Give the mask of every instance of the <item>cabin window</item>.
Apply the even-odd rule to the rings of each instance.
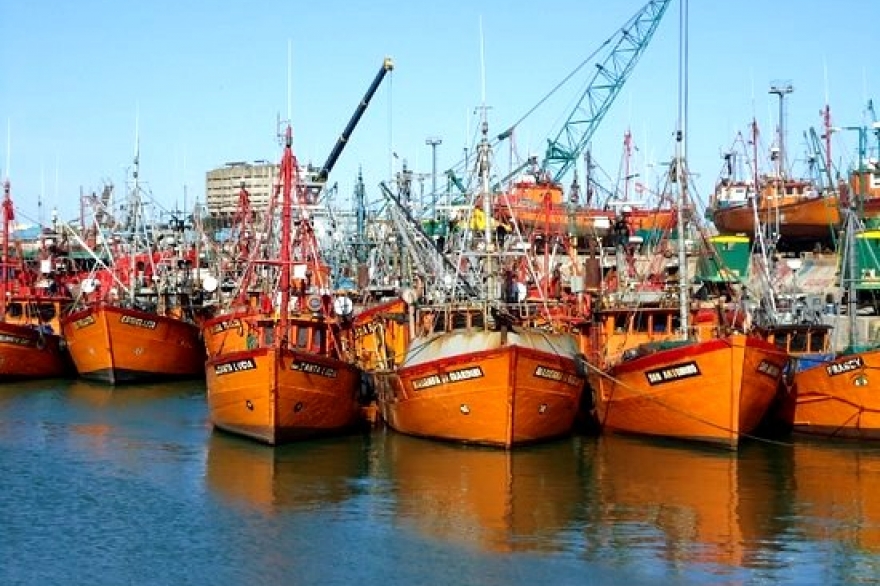
[[[783,350],[784,351],[788,351],[790,339],[790,337],[785,335],[773,335],[772,340],[775,346]]]
[[[616,314],[614,317],[614,330],[617,332],[622,332],[627,331],[628,327],[628,314]]]
[[[310,349],[314,352],[322,352],[325,347],[325,329],[317,328],[312,331],[312,337]]]
[[[789,349],[790,352],[806,352],[808,349],[808,336],[806,332],[795,332],[791,337]]]
[[[435,314],[434,319],[434,332],[441,333],[446,331],[446,319],[447,315],[445,311],[440,311]]]
[[[649,332],[650,330],[649,324],[651,320],[651,316],[644,312],[636,312],[633,316],[633,321],[632,330],[638,332]]]
[[[8,306],[6,311],[9,316],[17,318],[17,317],[21,317],[23,313],[23,309],[21,303],[13,303]]]
[[[655,333],[667,333],[669,330],[669,315],[661,315],[656,315],[652,321],[652,331]]]
[[[483,312],[476,312],[471,315],[471,324],[473,328],[483,329],[485,326],[485,318]]]
[[[305,349],[308,347],[309,339],[309,328],[300,326],[296,328],[296,345],[298,348]]]
[[[462,312],[455,312],[452,317],[452,329],[462,329],[467,327],[468,323],[467,314]]]
[[[826,348],[826,331],[817,331],[812,333],[809,344],[811,352],[824,352]]]
[[[263,328],[263,345],[270,345],[274,344],[275,338],[275,327],[270,325]]]
[[[28,308],[29,316],[38,318],[42,321],[50,321],[56,317],[56,308],[51,304],[47,304],[43,303],[38,305],[34,304],[30,304]]]

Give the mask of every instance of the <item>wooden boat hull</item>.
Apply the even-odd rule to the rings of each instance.
[[[0,322],[0,381],[9,381],[66,377],[75,375],[75,370],[63,339],[57,334],[42,333],[34,328],[22,325]]]
[[[768,343],[755,337],[735,334],[725,338],[709,340],[663,350],[617,364],[605,373],[591,372],[590,377],[599,422],[603,430],[698,441],[736,448],[741,437],[755,430],[774,400],[786,357]]]
[[[794,372],[792,388],[784,397],[781,410],[789,420],[793,432],[832,438],[880,439],[880,397],[877,393],[877,386],[880,382],[880,349],[850,355],[842,355],[833,360]]]
[[[372,375],[381,416],[390,427],[401,433],[428,438],[509,448],[567,435],[571,432],[585,383],[583,370],[577,359],[577,350],[573,340],[560,334],[545,334],[552,342],[543,346],[538,345],[527,335],[502,345],[500,332],[475,331],[439,335],[428,341],[416,339],[411,347],[416,347],[417,361],[408,360],[397,371],[377,372]]]
[[[775,221],[778,216],[780,237],[791,240],[811,240],[828,241],[839,227],[841,220],[838,198],[832,196],[815,198],[782,205],[772,208],[758,210],[757,215],[763,221]],[[755,210],[750,204],[744,204],[714,209],[710,218],[720,233],[742,233],[752,238],[755,233]]]
[[[272,445],[350,430],[360,424],[362,408],[359,401],[360,373],[355,367],[341,360],[325,356],[273,347],[262,347],[254,349],[230,352],[212,356],[206,363],[207,397],[212,424],[219,429]]]
[[[112,384],[145,382],[162,380],[201,377],[204,373],[205,353],[198,326],[185,321],[127,308],[106,305],[86,308],[62,319],[62,329],[79,376],[83,378]]]

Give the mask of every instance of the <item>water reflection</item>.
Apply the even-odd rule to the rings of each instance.
[[[358,492],[358,479],[366,475],[368,468],[368,440],[359,435],[300,442],[274,447],[269,446],[220,432],[213,432],[208,441],[205,475],[205,483],[210,491],[229,503],[256,509],[269,514],[285,510],[324,510],[327,505],[342,503]]]
[[[96,382],[78,379],[69,381],[63,386],[59,387],[71,400],[84,403],[96,407],[137,407],[145,403],[180,397],[195,397],[204,396],[205,387],[203,382],[190,380],[161,382],[121,386],[108,385]]]
[[[557,442],[507,451],[490,448],[472,447],[428,441],[389,432],[384,434],[381,459],[394,492],[394,515],[397,523],[410,526],[427,536],[490,551],[557,551],[572,548],[573,529],[584,495],[584,481],[589,475],[582,470],[584,463],[578,456],[577,442]]]
[[[792,447],[793,477],[791,500],[797,504],[796,511],[799,532],[804,535],[800,538],[818,541],[831,541],[846,548],[874,554],[880,553],[880,445],[851,442],[827,442],[799,441]]]
[[[783,544],[790,499],[786,493],[787,477],[784,450],[777,446],[757,445],[744,446],[740,453],[608,435],[585,449],[584,457],[595,462],[595,506],[586,529],[589,557],[611,554],[619,561],[630,563],[646,556],[663,559],[676,564],[705,564],[736,567],[773,567],[774,553]]]

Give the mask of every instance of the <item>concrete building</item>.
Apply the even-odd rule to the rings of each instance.
[[[252,210],[258,214],[266,209],[278,180],[279,164],[259,160],[251,163],[245,162],[231,162],[219,168],[206,172],[206,209],[211,218],[222,225],[232,220],[237,208],[240,189],[242,185],[249,191]],[[318,170],[310,165],[300,169],[300,179],[306,186],[305,195],[307,203],[314,203],[324,183],[318,180]]]
[[[230,162],[222,167],[206,172],[206,209],[211,218],[221,223],[231,220],[237,209],[239,193],[243,184],[250,194],[252,209],[257,210],[265,210],[274,190],[278,175],[279,165],[265,161],[256,161],[252,163],[244,162]]]

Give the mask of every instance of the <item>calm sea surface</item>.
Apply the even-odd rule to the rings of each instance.
[[[738,454],[618,437],[578,437],[511,452],[456,446],[409,438],[385,431],[271,448],[211,431],[202,382],[114,388],[77,381],[54,381],[0,386],[0,585],[287,584],[417,585],[716,584],[855,584],[880,582],[880,446],[799,441],[784,444],[748,443]]]

